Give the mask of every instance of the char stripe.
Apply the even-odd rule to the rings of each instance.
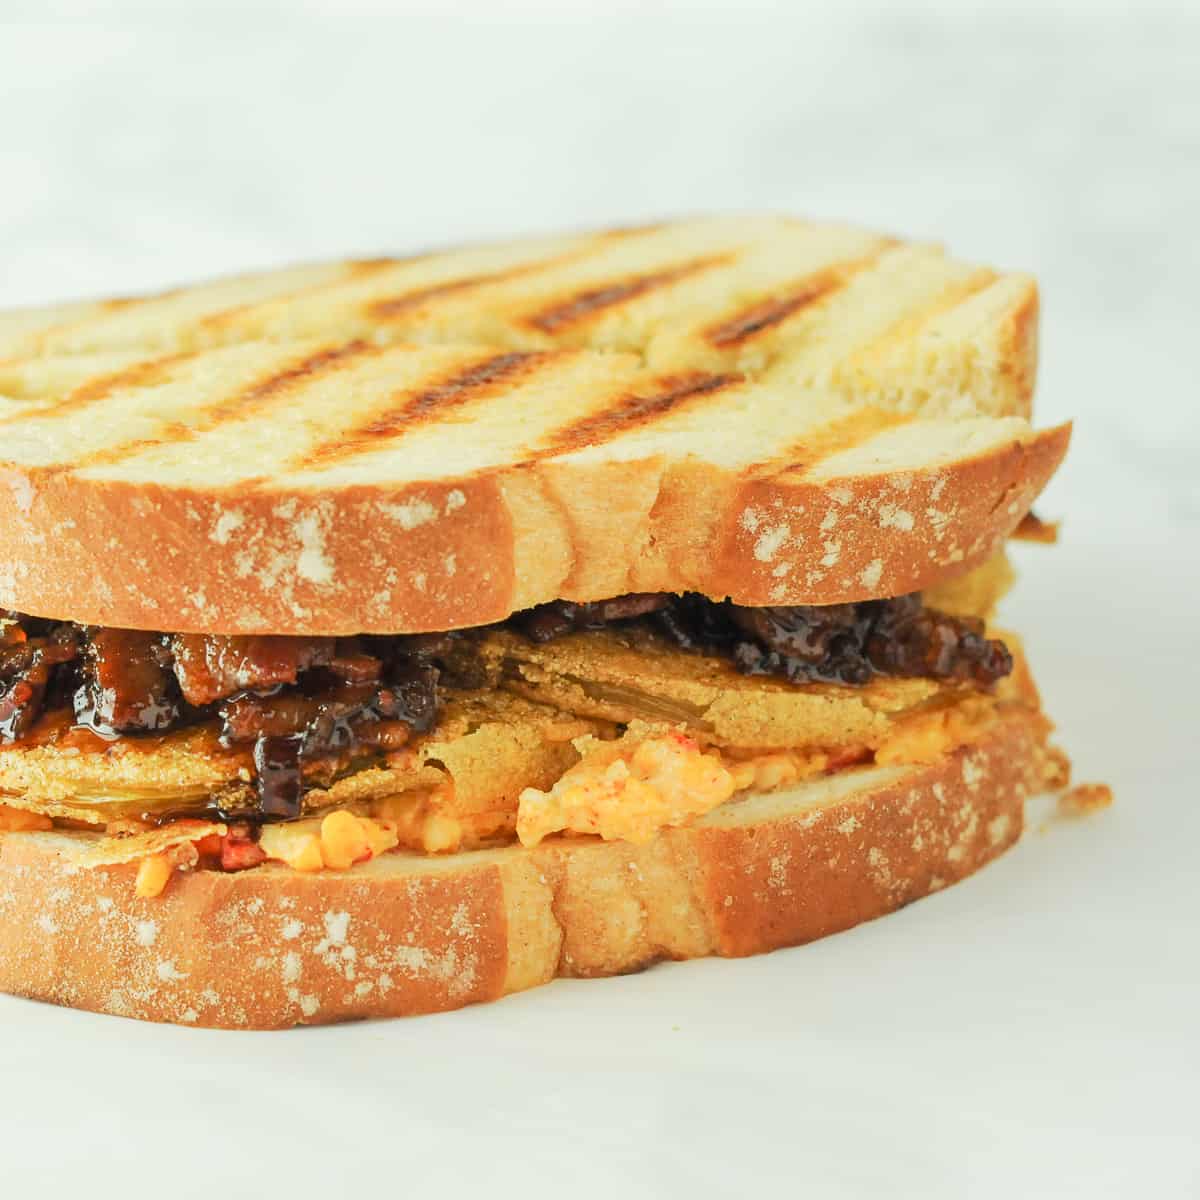
[[[556,334],[571,326],[658,288],[669,285],[727,261],[729,257],[723,255],[703,258],[668,269],[616,281],[600,286],[587,289],[524,318],[527,324],[547,334]]]
[[[535,457],[548,457],[607,442],[638,427],[645,426],[682,406],[743,381],[743,377],[734,373],[715,376],[696,373],[684,376],[674,376],[662,380],[663,389],[650,395],[633,394],[623,397],[603,410],[591,414],[553,433]]]
[[[367,306],[366,315],[369,319],[385,321],[399,317],[427,302],[487,285],[506,282],[557,267],[585,255],[592,247],[585,247],[493,271],[460,277],[373,301]]]
[[[555,356],[538,352],[508,352],[491,356],[453,374],[438,384],[418,392],[402,392],[398,403],[335,438],[316,447],[292,464],[293,469],[327,465],[377,449],[386,441],[397,438],[417,426],[433,422],[446,411],[481,399],[531,373]]]
[[[941,295],[916,312],[911,312],[898,318],[863,345],[859,346],[848,358],[852,360],[867,358],[881,347],[905,334],[914,334],[930,321],[966,302],[996,281],[998,275],[987,269],[979,269],[966,280],[949,286]]]
[[[770,470],[751,469],[750,475],[767,474],[778,477],[800,478],[821,462],[836,454],[861,444],[870,438],[891,428],[910,423],[915,419],[914,415],[873,408],[864,408],[834,419],[824,425],[812,430],[781,450]]]
[[[56,402],[34,410],[23,409],[6,416],[0,416],[0,425],[32,418],[41,419],[45,417],[57,418],[71,414],[105,400],[115,391],[123,388],[146,387],[161,383],[171,367],[195,356],[191,352],[168,355],[135,363],[118,371],[96,377],[73,389]]]
[[[366,311],[367,318],[385,321],[402,315],[430,300],[495,283],[501,283],[552,268],[587,254],[594,247],[584,246],[576,250],[494,271],[461,277],[370,302]],[[613,228],[596,236],[598,241],[614,240],[644,233],[653,230],[655,226]],[[428,251],[386,260],[391,266],[438,256],[439,251]]]
[[[800,291],[779,299],[769,299],[751,307],[730,320],[709,329],[705,335],[710,344],[722,348],[736,346],[781,323],[801,309],[832,292],[836,286],[836,281],[830,278],[809,285]]]
[[[381,352],[379,346],[361,339],[320,350],[278,371],[229,398],[215,403],[201,410],[194,425],[196,432],[205,432],[231,419],[254,415],[271,404],[279,394],[291,390],[300,384],[342,367],[353,359]]]
[[[842,288],[857,274],[876,263],[895,243],[890,241],[876,253],[827,267],[802,280],[787,294],[766,299],[705,330],[703,336],[710,344],[719,348],[735,347],[778,325],[808,306],[826,298]]]
[[[170,422],[155,438],[131,440],[95,451],[70,464],[73,470],[117,463],[152,447],[190,441],[233,419],[251,416],[270,406],[280,396],[363,355],[378,353],[380,348],[371,343],[359,340],[317,351],[253,384],[233,396],[199,410],[190,423]]]
[[[369,304],[367,314],[369,318],[386,321],[395,318],[428,301],[508,278],[513,272],[495,272],[465,277],[428,286],[394,296],[374,301]]]

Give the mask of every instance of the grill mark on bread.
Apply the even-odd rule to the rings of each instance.
[[[589,320],[603,311],[614,308],[628,301],[728,261],[729,255],[717,255],[697,259],[672,267],[585,289],[574,294],[524,318],[525,323],[547,334],[558,333],[571,326]]]
[[[680,407],[712,395],[731,385],[743,382],[743,377],[737,374],[710,375],[701,372],[666,377],[660,380],[661,390],[648,394],[631,393],[551,434],[532,458],[548,457],[607,442],[636,428],[644,427]]]
[[[33,410],[25,409],[0,417],[0,425],[30,418],[60,418],[106,400],[112,393],[120,389],[155,386],[166,381],[171,368],[195,356],[193,352],[181,352],[144,360],[118,370],[98,376],[74,388],[59,400]]]
[[[231,420],[254,415],[269,407],[283,394],[324,374],[342,367],[354,358],[379,352],[380,348],[362,339],[320,350],[277,370],[232,396],[200,409],[189,422],[169,422],[156,437],[131,440],[97,450],[72,462],[71,469],[81,469],[117,463],[149,448],[192,440]]]
[[[488,283],[501,281],[510,277],[517,272],[502,271],[463,277],[437,284],[430,285],[383,299],[372,301],[367,307],[366,314],[367,318],[385,321],[393,319],[430,300],[468,290]]]
[[[755,303],[732,316],[711,325],[700,335],[712,345],[719,348],[735,347],[782,323],[798,312],[840,290],[856,275],[878,261],[882,255],[897,243],[890,241],[876,253],[826,267],[801,280],[784,294]]]
[[[380,352],[380,347],[360,339],[322,349],[280,369],[234,396],[205,407],[198,416],[197,428],[210,429],[232,418],[253,415],[272,403],[278,395],[329,371],[340,368],[353,359]]]
[[[451,374],[440,382],[419,391],[406,389],[400,393],[396,403],[334,438],[316,446],[290,465],[290,469],[327,465],[379,448],[382,443],[395,439],[418,426],[434,422],[448,410],[482,399],[532,373],[558,355],[542,352],[506,352],[489,356]]]
[[[478,273],[424,286],[392,296],[372,301],[366,306],[365,315],[368,319],[387,321],[403,315],[429,301],[492,284],[506,282],[553,268],[585,256],[597,248],[590,243],[578,249],[492,271]],[[622,231],[614,231],[607,235],[601,235],[596,240],[622,236]]]
[[[803,290],[784,297],[766,300],[752,306],[731,319],[706,330],[703,335],[710,344],[722,348],[738,345],[781,323],[798,311],[831,292],[839,282],[830,276],[806,286]]]
[[[866,408],[848,413],[808,432],[780,450],[773,466],[753,467],[748,474],[752,476],[767,475],[778,477],[798,478],[826,459],[836,454],[859,445],[874,436],[888,429],[909,423],[916,419],[914,415],[876,408]]]
[[[949,285],[943,293],[925,306],[899,318],[876,336],[846,356],[844,361],[853,362],[879,352],[890,343],[914,337],[923,326],[942,314],[951,310],[990,286],[998,277],[996,273],[987,269],[979,269],[965,280]]]

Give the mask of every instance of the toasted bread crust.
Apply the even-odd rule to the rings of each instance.
[[[486,624],[528,606],[558,598],[587,601],[631,591],[695,591],[749,605],[837,603],[913,591],[969,569],[994,553],[1028,510],[1066,452],[1070,426],[1026,434],[937,466],[822,478],[782,473],[761,477],[690,462],[549,460],[477,476],[403,487],[359,486],[324,492],[270,490],[227,493],[80,477],[52,468],[0,467],[0,607],[92,624],[189,632],[316,635],[426,631]],[[399,511],[418,516],[401,523],[381,515]],[[114,539],[119,539],[120,563],[114,570]]]
[[[233,1028],[265,1028],[440,1011],[491,999],[562,976],[601,976],[636,970],[662,959],[748,955],[809,941],[880,916],[970,874],[1012,844],[1022,831],[1024,800],[1048,778],[1043,719],[1034,709],[1012,704],[978,739],[930,765],[834,775],[819,790],[759,796],[725,806],[692,827],[665,831],[644,846],[556,838],[533,850],[504,849],[434,859],[392,854],[348,871],[305,875],[272,866],[235,874],[205,871],[177,874],[157,900],[134,898],[135,865],[81,870],[64,854],[64,834],[8,834],[0,838],[0,990],[125,1017]]]

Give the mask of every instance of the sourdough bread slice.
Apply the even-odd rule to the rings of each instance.
[[[926,765],[848,770],[786,791],[742,797],[718,808],[690,827],[665,830],[644,845],[556,837],[531,850],[515,847],[438,857],[392,853],[345,871],[305,875],[271,864],[235,874],[205,871],[177,874],[160,898],[134,898],[135,864],[85,869],[78,864],[91,834],[11,833],[0,836],[0,989],[28,997],[130,1017],[231,1028],[264,1028],[439,1011],[492,999],[564,976],[601,976],[636,970],[662,959],[749,955],[812,940],[891,911],[969,875],[1013,843],[1022,830],[1024,800],[1051,780],[1057,766],[1044,744],[1045,721],[1035,709],[1011,704],[971,742]]]
[[[57,359],[0,371],[0,519],[0,607],[93,624],[190,632],[307,634],[390,633],[482,625],[551,599],[595,600],[629,591],[695,591],[749,605],[833,603],[917,590],[976,565],[994,553],[1026,512],[1066,451],[1069,427],[1035,433],[1021,417],[928,418],[852,403],[836,391],[728,375],[661,375],[633,356],[580,351],[498,352],[495,347],[263,342],[134,362],[106,355],[97,374],[74,374]]]

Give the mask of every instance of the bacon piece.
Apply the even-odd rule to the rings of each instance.
[[[0,687],[0,743],[18,740],[28,735],[41,712],[50,670],[42,665],[32,668],[6,686]]]
[[[249,831],[234,827],[221,841],[221,868],[226,871],[238,871],[254,867],[265,861],[267,856],[256,841],[252,839]]]
[[[841,605],[746,608],[688,593],[657,614],[658,625],[684,649],[728,653],[737,669],[747,675],[776,675],[797,683],[815,681],[855,686],[866,684],[876,674],[968,682],[987,688],[1012,670],[1012,657],[1001,641],[986,639],[982,621],[949,615],[923,606],[919,594]]]
[[[571,632],[604,628],[609,622],[629,619],[664,609],[670,604],[671,597],[664,593],[630,593],[603,601],[580,603],[559,600],[549,602],[517,615],[515,621],[522,632],[534,642],[542,643]]]
[[[380,659],[357,649],[351,644],[345,647],[340,646],[329,660],[327,665],[330,672],[340,678],[352,683],[374,682],[380,678],[383,665]]]
[[[79,643],[75,630],[69,625],[56,626],[45,636],[30,637],[25,629],[6,618],[0,621],[0,742],[15,741],[27,736],[43,711],[54,676],[54,668],[78,657]]]
[[[304,734],[306,755],[347,747],[353,740],[351,727],[381,721],[402,721],[421,733],[431,728],[436,716],[437,668],[401,662],[392,666],[387,683],[354,683],[330,677],[310,677],[304,690],[281,690],[270,695],[238,694],[221,704],[222,740],[228,744],[251,742],[259,739]]]
[[[174,724],[181,716],[174,681],[169,668],[169,659],[161,634],[104,628],[88,630],[83,661],[84,681],[75,698],[75,711],[80,723],[104,735],[119,732],[164,730]]]
[[[312,695],[302,691],[283,690],[269,695],[241,694],[229,698],[219,709],[223,723],[222,740],[229,744],[251,742],[261,738],[286,737],[295,734],[307,734],[312,748],[335,748],[338,744],[337,727],[364,712],[377,698],[379,689],[369,684],[353,684],[334,681],[326,689]]]
[[[301,672],[331,662],[335,653],[335,639],[270,636],[231,636],[180,634],[171,639],[175,673],[185,699],[192,705],[202,706],[243,691],[266,691],[274,687],[295,683]]]
[[[437,715],[437,668],[403,661],[391,665],[388,682],[354,683],[334,677],[329,670],[315,672],[304,680],[303,690],[282,690],[270,695],[242,693],[225,700],[219,710],[222,721],[221,740],[226,744],[253,742],[259,793],[259,813],[269,817],[299,816],[303,791],[302,760],[352,749],[357,744],[397,747],[407,740],[407,727],[420,732],[430,729]]]

